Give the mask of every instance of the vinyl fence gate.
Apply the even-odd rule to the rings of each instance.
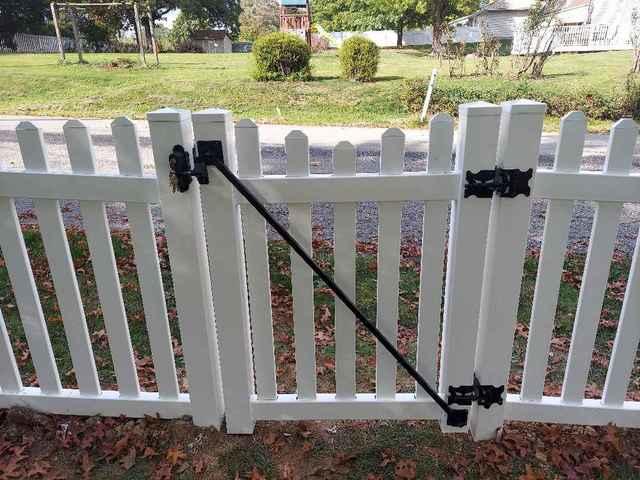
[[[493,438],[505,420],[640,426],[640,402],[625,400],[640,338],[640,247],[636,246],[602,399],[585,399],[585,389],[623,203],[640,203],[640,176],[630,173],[638,127],[628,118],[615,123],[603,172],[579,170],[587,125],[583,113],[574,112],[564,117],[553,169],[537,168],[545,104],[523,100],[497,106],[483,102],[461,105],[455,163],[452,169],[454,122],[446,113],[433,117],[429,131],[429,154],[426,172],[404,172],[404,133],[394,128],[382,134],[380,174],[356,173],[356,151],[348,141],[334,146],[334,174],[310,174],[308,139],[300,130],[286,136],[287,175],[263,175],[257,126],[248,119],[233,124],[230,112],[222,110],[191,112],[164,108],[148,114],[156,177],[143,175],[136,131],[132,122],[120,117],[111,124],[120,174],[97,173],[89,130],[79,121],[69,121],[64,128],[72,172],[50,172],[41,131],[27,121],[16,130],[26,169],[0,171],[0,243],[40,386],[23,386],[7,329],[0,314],[0,407],[21,405],[52,413],[176,417],[192,415],[194,424],[220,426],[224,418],[228,433],[252,433],[256,420],[348,419],[438,419],[444,431],[471,431],[475,439]],[[532,199],[548,200],[521,390],[486,408],[471,400],[468,425],[450,427],[439,405],[418,385],[413,393],[396,392],[397,360],[377,344],[375,393],[356,392],[356,334],[354,313],[335,300],[335,393],[317,393],[313,273],[300,257],[291,253],[296,393],[277,392],[266,225],[264,219],[216,168],[208,167],[209,183],[194,181],[180,193],[168,161],[177,144],[190,153],[195,142],[219,141],[225,166],[252,192],[269,204],[287,204],[289,230],[308,253],[312,252],[311,206],[315,202],[334,203],[334,280],[351,299],[356,293],[356,213],[359,202],[378,202],[377,283],[377,327],[393,345],[398,336],[401,215],[404,201],[425,202],[421,255],[416,370],[448,401],[451,387],[494,386],[505,386],[510,370]],[[571,216],[575,200],[595,202],[596,211],[561,395],[545,397],[543,390]],[[105,202],[125,202],[159,391],[141,392],[105,209]],[[101,389],[59,204],[60,200],[79,200],[118,385],[117,391]],[[32,198],[54,284],[79,388],[63,389],[13,199]],[[179,392],[163,287],[149,205],[158,203],[162,209],[189,391]],[[483,180],[495,182],[503,194],[494,193]]]

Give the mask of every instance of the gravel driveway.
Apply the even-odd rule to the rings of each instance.
[[[570,230],[570,244],[573,249],[584,250],[590,236],[594,210],[590,202],[577,202]],[[625,205],[617,239],[617,248],[628,254],[633,252],[640,222],[640,204]],[[423,209],[419,202],[407,202],[403,210],[402,229],[403,242],[419,241],[421,237]],[[366,242],[377,240],[377,209],[374,202],[362,203],[358,209],[357,240]],[[21,167],[15,132],[0,125],[0,168]],[[313,206],[313,223],[317,237],[330,240],[333,235],[333,210],[331,204],[320,203]],[[64,138],[61,133],[44,133],[51,163],[55,169],[68,169],[68,163]],[[92,135],[100,170],[106,171],[115,169],[115,159],[111,136],[106,134]],[[284,174],[286,158],[282,145],[262,145],[262,154],[266,174]],[[546,205],[546,201],[534,201],[528,244],[532,247],[539,246],[542,238]],[[377,172],[380,151],[375,145],[363,144],[358,148],[357,161],[357,172]],[[331,151],[328,147],[311,147],[311,173],[328,173],[332,172]],[[598,144],[599,148],[587,149],[582,168],[590,170],[602,169],[606,142]],[[405,155],[405,169],[409,171],[425,170],[426,161],[425,148],[412,148]],[[124,204],[107,204],[109,219],[113,228],[125,228],[127,224]],[[64,202],[63,213],[67,225],[82,225],[77,202]],[[141,132],[141,149],[146,172],[153,172],[149,138]],[[31,200],[19,199],[16,203],[22,219],[26,222],[35,222]],[[551,166],[553,146],[543,146],[540,162],[540,166]],[[286,206],[274,205],[271,210],[286,224]],[[157,227],[160,231],[163,226],[159,208],[153,207]],[[634,172],[640,171],[640,156],[636,155],[634,159]],[[269,232],[274,239],[278,236],[273,232]]]

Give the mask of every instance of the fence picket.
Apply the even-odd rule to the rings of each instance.
[[[441,349],[439,392],[443,396],[448,395],[448,386],[472,385],[473,377],[480,298],[489,215],[490,200],[473,197],[464,198],[465,171],[475,172],[485,169],[493,169],[495,165],[501,107],[484,102],[460,105],[460,123],[455,171],[461,174],[459,192],[451,213]],[[441,422],[441,429],[447,433],[467,430],[447,426],[445,418]]]
[[[450,201],[431,201],[424,204],[422,251],[420,273],[420,287],[418,313],[417,369],[429,383],[436,385],[437,359],[441,314],[444,252],[446,239],[447,220]],[[451,170],[453,135],[453,119],[447,114],[438,114],[431,119],[429,130],[429,154],[427,169],[428,173],[443,173]],[[416,384],[416,395],[420,400],[429,398],[424,390]]]
[[[256,392],[258,399],[276,399],[277,393],[272,318],[266,223],[257,211],[250,205],[241,205],[241,212],[244,229],[244,235],[252,341],[253,346]],[[259,133],[256,124],[249,120],[241,120],[236,124],[235,131],[239,176],[244,177],[262,177],[260,154]]]
[[[640,337],[640,321],[638,321],[638,312],[640,312],[640,234],[637,240],[623,305],[604,388],[602,400],[604,405],[622,405],[625,399]]]
[[[58,301],[74,369],[80,392],[89,395],[98,395],[101,391],[78,284],[58,201],[51,199],[33,199],[34,206]],[[23,122],[18,125],[16,132],[25,168],[30,171],[48,172],[46,152],[41,130],[29,122]]]
[[[80,201],[80,208],[91,257],[99,299],[109,340],[119,392],[123,396],[138,396],[140,392],[121,288],[107,219],[103,201]],[[67,121],[63,128],[72,169],[75,173],[90,174],[95,173],[95,156],[92,143],[86,126],[77,120]]]
[[[253,369],[251,354],[249,314],[245,264],[239,206],[233,200],[233,186],[216,171],[210,168],[212,175],[211,184],[202,186],[202,194],[205,211],[205,228],[209,251],[209,267],[213,288],[214,307],[221,360],[221,371],[225,409],[227,433],[252,433],[254,426],[250,403],[253,392]],[[232,172],[237,173],[237,164],[231,112],[224,110],[210,109],[192,114],[195,141],[221,140],[225,164]]]
[[[532,199],[528,196],[520,195],[514,198],[503,198],[494,194],[492,201],[483,281],[475,364],[475,374],[482,385],[506,385],[510,369],[522,280]],[[538,162],[541,137],[546,104],[524,100],[503,103],[498,150],[497,164],[506,169],[535,170]],[[475,440],[494,439],[498,429],[504,424],[505,406],[496,404],[487,409],[475,403],[471,410],[471,431]],[[535,182],[535,174],[529,183],[532,189]]]
[[[13,289],[18,309],[33,361],[39,383],[43,392],[57,394],[61,391],[61,385],[40,301],[15,207],[14,200],[6,197],[0,197],[0,249],[2,250]]]
[[[20,375],[12,348],[9,335],[7,330],[2,312],[0,310],[0,392],[5,393],[17,393],[21,391],[22,387],[22,383]]]
[[[298,399],[314,399],[316,395],[314,300],[313,272],[298,255],[291,252],[291,276],[293,304],[296,368],[296,380]],[[287,177],[304,177],[309,176],[309,155],[308,140],[305,134],[300,131],[294,130],[285,137],[285,148],[287,156]],[[289,204],[289,229],[291,233],[307,252],[312,255],[312,247],[311,204]]]
[[[334,257],[335,281],[344,291],[349,298],[355,299],[356,285],[355,263],[356,259],[355,239],[356,217],[357,203],[342,203],[334,205]],[[336,299],[335,304],[335,323],[336,399],[354,399],[356,391],[355,366],[356,355],[355,316],[340,300]],[[335,175],[352,176],[356,174],[356,152],[354,146],[348,142],[341,142],[336,145],[333,153],[335,170]]]
[[[622,212],[622,204],[617,202],[599,202],[597,205],[582,283],[562,390],[562,399],[566,402],[580,402],[584,398],[585,388],[606,287],[620,216]],[[604,173],[627,174],[631,167],[632,157],[639,129],[632,119],[624,119],[617,122],[611,130],[609,149],[604,169]]]
[[[394,346],[397,342],[398,320],[399,280],[402,204],[398,202],[378,202],[378,242],[377,305],[376,321],[378,328]],[[405,137],[403,132],[396,128],[392,128],[385,131],[382,136],[380,174],[401,175],[403,171]],[[397,361],[376,341],[376,397],[385,400],[394,398],[396,393]]]
[[[140,203],[128,203],[126,207],[143,304],[158,391],[161,398],[172,399],[178,398],[179,391],[164,292],[155,238],[153,222],[148,204]],[[143,171],[135,125],[126,117],[119,117],[112,122],[111,126],[120,173],[126,176],[143,176]]]
[[[542,397],[551,338],[553,331],[560,285],[574,200],[550,200],[547,209],[544,232],[536,282],[530,324],[530,328],[523,373],[521,396],[524,400],[538,400]],[[578,172],[580,166],[586,134],[586,118],[582,112],[571,112],[561,120],[560,137],[555,158],[554,172]]]

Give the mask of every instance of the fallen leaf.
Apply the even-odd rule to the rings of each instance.
[[[395,473],[395,478],[398,480],[412,480],[416,478],[416,462],[412,460],[401,460],[396,464]]]
[[[136,461],[136,451],[135,447],[130,447],[129,451],[128,452],[120,461],[122,467],[126,472],[130,469],[135,465]]]
[[[172,465],[172,466],[182,462],[183,460],[187,458],[186,454],[180,450],[176,448],[171,448],[167,451],[166,456],[167,461]]]

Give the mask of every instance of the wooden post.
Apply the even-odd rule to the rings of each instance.
[[[219,359],[209,271],[207,264],[206,244],[199,184],[195,180],[186,193],[172,192],[169,176],[169,156],[174,146],[180,144],[190,153],[193,135],[190,112],[166,108],[147,114],[148,118],[161,207],[166,226],[166,233],[176,304],[182,339],[194,424],[201,426],[220,426],[224,411],[224,404],[220,379]]]
[[[55,2],[51,2],[50,6],[56,35],[60,54],[60,63],[63,63],[65,60],[65,55],[63,42],[58,22],[57,15],[55,7]]]
[[[233,200],[234,187],[213,168],[208,170],[212,177],[209,185],[202,186],[202,195],[205,212],[205,223],[210,275],[213,282],[214,307],[219,341],[227,433],[253,433],[254,425],[251,410],[251,398],[254,382],[253,373],[244,249],[239,207]],[[231,112],[225,110],[209,109],[193,114],[193,127],[196,141],[215,140],[222,142],[225,163],[233,173],[237,172],[237,161]]]
[[[72,27],[76,49],[78,55],[78,59],[79,63],[86,63],[83,57],[83,50],[79,31],[77,23],[76,11],[72,11],[70,16]]]
[[[144,48],[143,43],[143,36],[137,3],[134,3],[133,6],[134,10],[135,24],[137,32],[138,45],[141,64],[146,67],[147,66],[146,61]]]
[[[152,48],[156,61],[156,65],[159,65],[159,54],[157,42],[155,37],[154,28],[154,22],[152,16],[152,12],[149,6],[147,10],[148,14],[148,20],[151,37]]]
[[[311,1],[309,0],[307,2],[307,23],[306,40],[309,47],[310,48],[312,48],[312,22]]]
[[[492,202],[483,282],[475,363],[475,374],[482,385],[507,385],[510,368],[522,278],[532,197],[521,195],[514,198],[504,198],[494,195]],[[536,170],[538,159],[546,104],[525,100],[503,103],[499,139],[497,165],[507,169]],[[475,440],[493,439],[504,422],[505,405],[494,404],[488,409],[481,407],[477,403],[472,406],[470,422],[472,434]],[[535,174],[530,184],[533,191]],[[506,387],[503,397],[506,403]]]

